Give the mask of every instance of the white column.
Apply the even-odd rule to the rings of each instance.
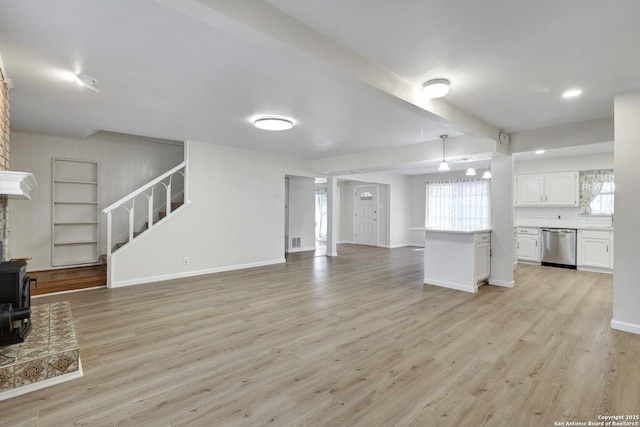
[[[514,222],[513,193],[512,189],[513,181],[513,155],[495,154],[491,162],[491,196],[492,200],[491,205],[492,230],[491,241],[491,270],[489,284],[498,286],[511,287],[515,286],[513,269],[514,257],[514,251],[513,230]]]
[[[337,249],[339,217],[339,196],[337,182],[337,178],[333,176],[327,177],[327,247],[326,256],[337,256]]]
[[[637,222],[640,217],[640,199],[638,195],[638,164],[640,154],[640,90],[616,96],[614,100],[614,125],[615,129],[614,154],[615,186],[615,218],[614,227],[615,233],[614,264],[613,313],[611,328],[640,334],[640,282],[638,278],[638,262],[640,258],[640,227]]]

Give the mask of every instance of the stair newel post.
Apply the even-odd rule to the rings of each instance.
[[[129,211],[129,242],[133,241],[134,237],[134,227],[135,207],[135,203],[132,203],[132,207]]]
[[[108,211],[107,214],[107,257],[111,257],[112,247],[112,211]]]

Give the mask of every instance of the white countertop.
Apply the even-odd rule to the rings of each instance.
[[[414,227],[408,229],[413,230],[432,232],[441,233],[466,234],[475,234],[491,232],[491,228],[482,228],[462,227],[446,229],[447,228],[423,227]]]
[[[614,227],[600,227],[594,226],[596,227],[588,226],[561,226],[563,227],[555,226],[530,225],[528,224],[520,224],[515,227],[534,228],[560,228],[567,229],[586,230],[609,231],[614,231]]]

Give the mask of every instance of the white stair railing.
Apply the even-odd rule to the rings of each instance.
[[[120,208],[126,210],[128,214],[128,243],[132,242],[135,237],[135,201],[138,196],[143,195],[147,201],[147,231],[157,225],[158,221],[154,221],[154,194],[157,185],[163,185],[166,195],[165,205],[166,217],[170,215],[172,211],[172,186],[174,176],[179,175],[183,177],[183,199],[186,204],[188,197],[188,190],[186,162],[182,163],[124,197],[103,210],[107,215],[107,257],[110,257],[113,251],[113,212]]]

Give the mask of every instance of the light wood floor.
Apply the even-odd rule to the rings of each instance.
[[[612,277],[608,275],[526,265],[517,267],[515,289],[482,286],[476,295],[422,284],[422,251],[410,248],[386,249],[340,245],[337,259],[293,253],[286,264],[112,290],[100,289],[35,299],[34,304],[63,300],[71,300],[85,377],[0,403],[0,425],[64,426],[68,425],[117,426],[485,426],[553,426],[555,421],[598,421],[598,415],[640,413],[640,336],[611,330]]]

